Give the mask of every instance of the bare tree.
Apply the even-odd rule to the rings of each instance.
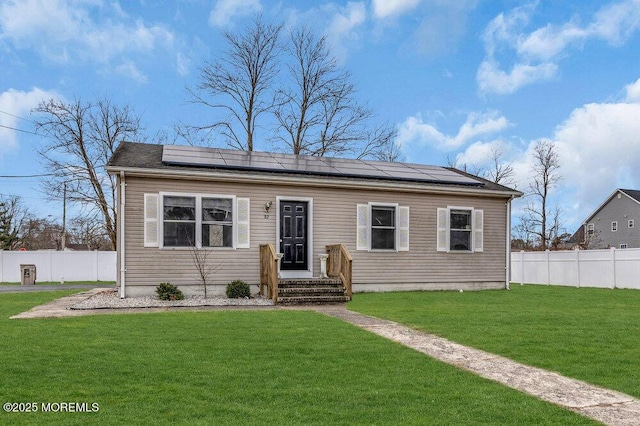
[[[105,232],[110,241],[112,250],[116,249],[116,234],[115,177],[109,175],[105,172],[104,167],[121,141],[128,140],[140,140],[140,120],[128,106],[118,108],[108,100],[99,100],[94,103],[79,100],[69,103],[53,100],[41,103],[34,111],[40,115],[36,120],[36,130],[49,137],[53,141],[38,151],[50,176],[41,182],[48,198],[80,203],[101,215]]]
[[[211,257],[212,251],[205,248],[199,248],[192,244],[189,247],[190,255],[193,263],[196,268],[198,275],[198,277],[203,287],[205,300],[207,297],[207,286],[209,283],[211,275],[221,269],[221,266],[211,264]]]
[[[318,156],[355,156],[359,158],[381,155],[389,146],[395,133],[394,129],[384,125],[371,130],[369,125],[374,113],[356,100],[356,88],[351,82],[351,76],[346,70],[340,67],[332,55],[325,36],[318,37],[306,26],[290,31],[289,44],[287,50],[290,60],[288,68],[289,81],[277,91],[275,116],[279,127],[275,140],[284,143],[291,153]]]
[[[7,196],[0,198],[0,250],[14,250],[20,245],[21,239],[21,232],[23,225],[28,219],[28,214],[22,203],[20,196]]]
[[[486,178],[495,183],[507,186],[511,186],[514,185],[515,172],[513,168],[513,162],[507,162],[503,160],[504,154],[502,147],[493,145],[490,152],[491,168],[486,173]]]
[[[61,225],[52,220],[45,218],[37,218],[29,216],[23,224],[21,228],[21,247],[30,250],[34,250],[51,249],[60,250],[62,246],[63,230]]]
[[[75,217],[70,221],[70,225],[69,239],[71,243],[81,245],[88,250],[108,250],[112,247],[109,239],[105,232],[103,224],[99,215],[94,214]]]
[[[208,62],[201,70],[201,81],[196,90],[189,89],[192,102],[226,112],[223,117],[209,124],[198,126],[190,125],[182,127],[181,136],[192,141],[198,134],[201,140],[208,143],[211,133],[217,131],[226,138],[230,146],[239,150],[254,151],[254,137],[259,117],[273,108],[272,84],[278,72],[277,59],[281,51],[279,39],[283,24],[265,23],[258,14],[253,21],[252,25],[244,29],[239,35],[229,32],[223,33],[229,49],[214,62]]]
[[[553,210],[549,204],[550,192],[561,179],[559,172],[560,166],[559,157],[555,147],[551,141],[541,140],[536,143],[533,152],[532,181],[529,186],[529,192],[527,196],[533,199],[525,208],[525,220],[530,232],[536,235],[541,249],[549,248],[549,243],[557,237],[561,224],[560,218],[561,210],[557,207]]]
[[[359,159],[372,158],[380,161],[393,162],[403,162],[405,158],[401,151],[400,146],[396,143],[395,138],[397,134],[397,130],[393,127],[386,124],[378,127],[367,134],[366,142],[357,158]]]
[[[477,176],[481,176],[485,174],[485,170],[481,166],[464,163],[460,163],[457,156],[453,158],[447,155],[446,160],[446,166],[452,168],[457,169],[469,174]]]

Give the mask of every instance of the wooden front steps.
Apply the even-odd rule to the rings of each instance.
[[[325,279],[315,278],[313,279],[280,279],[278,283],[277,300],[277,304],[323,304],[344,303],[350,300],[341,281],[334,279]]]

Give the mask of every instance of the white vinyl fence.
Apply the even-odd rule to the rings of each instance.
[[[614,248],[602,250],[581,250],[530,252],[512,252],[511,261],[511,281],[517,283],[540,284],[585,287],[618,288],[640,289],[640,249],[623,249],[617,250]]]
[[[115,251],[50,251],[0,251],[0,282],[21,282],[20,269],[20,264],[32,264],[36,266],[36,282],[50,281],[54,282],[69,281],[115,281],[117,272]]]

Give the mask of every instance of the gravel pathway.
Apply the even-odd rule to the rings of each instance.
[[[273,306],[273,300],[260,297],[238,299],[240,298],[233,299],[222,297],[213,297],[207,298],[199,297],[187,298],[183,300],[169,301],[161,300],[156,297],[149,296],[139,297],[120,298],[114,290],[109,291],[102,291],[71,306],[70,309],[75,310],[110,309],[153,308],[181,307],[222,306]]]

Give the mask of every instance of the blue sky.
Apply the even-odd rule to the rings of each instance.
[[[527,190],[531,166],[531,147],[540,139],[553,141],[560,155],[562,180],[553,198],[562,207],[566,230],[571,233],[616,187],[640,189],[640,0],[596,1],[429,0],[315,1],[230,0],[120,1],[82,0],[0,0],[0,176],[37,175],[43,172],[35,151],[48,141],[32,133],[32,109],[42,100],[53,98],[90,101],[105,96],[117,104],[132,106],[140,116],[149,138],[161,130],[170,130],[175,122],[206,121],[212,112],[188,103],[186,89],[199,83],[199,67],[222,53],[222,31],[243,29],[257,12],[291,26],[306,24],[326,34],[336,57],[351,74],[361,100],[374,110],[379,120],[397,127],[399,144],[408,162],[444,165],[448,156],[470,165],[485,166],[490,148],[498,145],[515,168],[517,189]],[[36,215],[61,217],[62,203],[43,201],[36,178],[1,178],[0,195],[20,195]],[[516,217],[526,201],[520,200],[513,206]],[[269,145],[258,140],[258,149],[267,149]]]

